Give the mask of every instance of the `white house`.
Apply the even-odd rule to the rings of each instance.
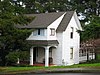
[[[30,14],[27,16],[35,16],[35,18],[29,25],[25,26],[20,26],[20,28],[26,28],[33,29],[33,31],[29,37],[26,39],[34,45],[30,48],[30,65],[35,65],[33,64],[38,62],[41,63],[45,63],[46,68],[48,65],[49,67],[49,63],[51,63],[59,66],[62,65],[66,65],[64,66],[68,65],[77,64],[79,63],[79,54],[80,38],[80,34],[76,31],[78,30],[82,30],[82,28],[77,16],[76,12],[74,11],[69,11],[65,12],[58,12],[50,13],[34,14]]]

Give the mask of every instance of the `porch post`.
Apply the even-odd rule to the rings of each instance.
[[[45,67],[48,67],[49,65],[49,47],[47,47],[49,46],[45,47]]]
[[[31,47],[30,50],[30,65],[33,65],[33,47]]]

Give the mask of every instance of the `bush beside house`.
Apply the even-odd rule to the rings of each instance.
[[[29,52],[27,51],[18,51],[16,52],[10,52],[6,57],[7,61],[6,65],[12,66],[19,65],[24,64],[22,65],[29,64],[28,62],[29,56]]]

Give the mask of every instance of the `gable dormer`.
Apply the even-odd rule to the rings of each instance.
[[[47,39],[50,40],[57,40],[57,35],[56,37],[57,32],[56,32],[58,27],[62,21],[66,13],[67,12],[64,13],[53,22],[47,27]]]
[[[46,40],[47,38],[47,29],[45,28],[37,28],[33,29],[33,30],[31,34],[27,39],[28,40]]]

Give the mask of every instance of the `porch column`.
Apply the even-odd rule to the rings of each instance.
[[[31,47],[30,50],[30,65],[33,65],[33,47]]]
[[[49,65],[49,47],[47,47],[49,46],[45,47],[45,67],[48,67]]]

